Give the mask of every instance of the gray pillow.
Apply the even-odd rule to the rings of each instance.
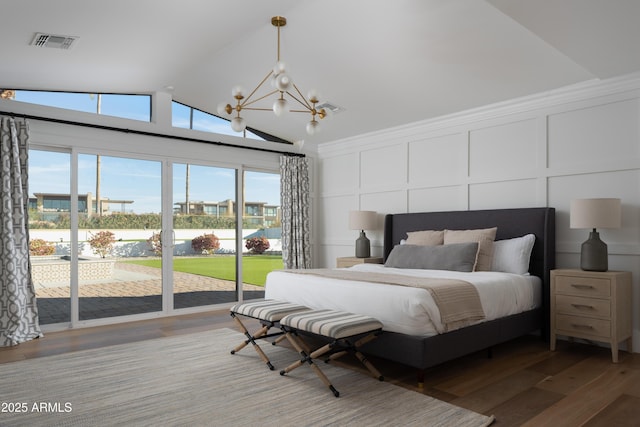
[[[392,250],[385,263],[385,267],[403,268],[410,269],[424,269],[445,270],[465,272],[472,272],[475,263],[478,246],[478,242],[469,242],[467,243],[461,243],[433,246],[411,245],[406,244],[402,245],[396,245]]]

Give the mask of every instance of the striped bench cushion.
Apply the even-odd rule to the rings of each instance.
[[[255,301],[239,303],[230,308],[230,311],[234,313],[254,318],[271,322],[277,322],[285,316],[289,314],[299,312],[305,310],[309,310],[309,308],[301,305],[275,300],[257,300]]]
[[[339,339],[377,330],[382,328],[382,323],[376,319],[369,316],[338,311],[330,310],[309,310],[306,311],[287,315],[280,320],[281,325],[327,337]]]

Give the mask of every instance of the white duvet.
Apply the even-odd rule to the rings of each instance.
[[[444,332],[439,311],[429,292],[420,288],[327,278],[311,275],[293,274],[280,271],[273,271],[267,276],[265,298],[287,301],[301,304],[314,309],[331,309],[369,315],[381,321],[384,330],[412,335],[429,336]],[[360,264],[349,269],[380,273],[458,279],[467,281],[477,288],[487,321],[530,310],[539,306],[541,301],[541,280],[535,276],[496,272],[476,272],[470,273],[436,270],[400,269],[385,267],[379,264]]]

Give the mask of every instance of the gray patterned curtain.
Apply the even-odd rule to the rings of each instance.
[[[280,160],[281,192],[282,253],[285,269],[292,269],[311,268],[310,220],[309,215],[310,208],[309,189],[308,160],[304,157],[282,156]]]
[[[31,268],[29,256],[28,221],[28,142],[29,136],[28,121],[17,122],[14,118],[0,117],[0,176],[1,184],[0,195],[1,199],[0,212],[0,269],[1,273],[0,278],[0,346],[10,346],[42,336],[39,325],[35,293],[31,275]]]

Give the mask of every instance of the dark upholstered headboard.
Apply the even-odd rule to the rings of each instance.
[[[457,230],[497,227],[496,240],[518,237],[531,233],[536,236],[531,258],[529,272],[541,278],[544,286],[543,299],[543,306],[548,310],[549,304],[550,282],[550,272],[555,266],[555,208],[518,208],[511,209],[481,210],[392,214],[386,215],[384,229],[384,256],[385,260],[395,245],[407,237],[407,231],[452,229]]]
[[[520,208],[518,209],[475,210],[465,211],[433,212],[395,214],[386,214],[384,230],[384,256],[385,260],[395,245],[407,237],[407,232],[423,230],[441,230],[445,229],[458,230],[497,227],[496,240],[518,237],[531,233],[536,236],[529,269],[530,274],[538,276],[544,280],[548,280],[550,270],[555,267],[555,208]]]

